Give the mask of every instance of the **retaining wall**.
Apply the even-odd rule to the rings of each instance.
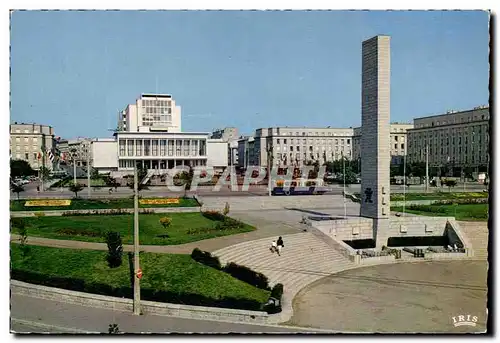
[[[180,317],[190,319],[219,320],[262,324],[266,324],[269,316],[266,312],[241,310],[222,308],[195,306],[145,301],[141,301],[141,309],[144,314],[149,314]],[[11,289],[12,293],[45,299],[65,302],[79,305],[117,310],[129,312],[133,311],[133,299],[112,297],[80,292],[73,291],[31,284],[15,280],[11,280]]]

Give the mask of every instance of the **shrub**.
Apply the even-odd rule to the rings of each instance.
[[[161,219],[160,217],[160,221],[159,219],[161,225],[166,229],[167,228],[171,225],[172,219],[168,217],[162,217]]]
[[[76,183],[75,185],[74,183],[69,186],[69,190],[74,193],[75,193],[75,198],[78,197],[78,192],[82,191],[84,187],[82,184]]]
[[[102,236],[101,232],[88,230],[77,230],[69,228],[65,228],[63,229],[59,229],[55,232],[62,235],[77,236],[95,237],[99,237]]]
[[[222,221],[226,218],[220,212],[216,211],[203,211],[202,214],[205,218],[215,221]]]
[[[36,217],[40,217],[45,216],[45,213],[41,211],[36,211],[38,212],[34,212],[34,214]]]
[[[11,226],[11,230],[12,228],[16,228],[20,230],[26,227],[26,223],[24,219],[25,218],[21,218],[11,217],[10,222]]]
[[[283,284],[279,283],[272,288],[269,301],[264,307],[264,309],[268,314],[272,314],[279,313],[282,311],[282,300],[283,290],[284,292]],[[276,303],[272,300],[275,300],[279,302],[276,306]]]
[[[225,266],[223,270],[227,273],[236,278],[249,284],[262,289],[269,290],[268,278],[261,273],[256,272],[249,268],[244,266],[241,266],[235,263],[231,262]]]
[[[130,299],[133,298],[133,291],[131,287],[114,287],[109,285],[87,281],[82,279],[67,277],[61,277],[17,269],[11,270],[11,279],[17,280],[30,283],[76,291]],[[261,305],[258,301],[247,299],[227,297],[223,298],[210,298],[197,294],[187,292],[183,293],[164,291],[160,291],[143,287],[141,290],[141,298],[147,301],[153,301],[180,304],[198,306],[203,306],[249,310],[253,310],[257,311],[261,309]]]
[[[280,300],[283,294],[284,289],[283,284],[279,283],[272,288],[271,294],[270,296],[279,300]]]
[[[110,268],[115,268],[121,266],[122,262],[122,258],[123,250],[122,240],[119,232],[110,231],[106,233],[106,241],[108,249],[108,254],[106,259]]]
[[[192,251],[191,258],[194,260],[200,263],[216,269],[221,270],[222,269],[221,264],[218,257],[214,256],[212,256],[210,252],[202,251],[200,249],[196,248]]]

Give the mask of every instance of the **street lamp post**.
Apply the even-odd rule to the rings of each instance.
[[[138,198],[138,181],[137,162],[138,161],[134,160],[134,272],[134,293],[133,310],[135,315],[140,315],[140,281],[138,271],[140,270],[139,257],[139,221]]]
[[[91,185],[90,168],[90,141],[88,141],[87,152],[87,172],[88,190],[88,197],[90,200],[91,194]]]
[[[347,218],[346,209],[346,183],[345,166],[345,159],[342,151],[343,169],[343,198],[344,214],[344,218]]]
[[[403,180],[403,216],[405,216],[405,209],[406,191],[406,155],[403,156],[404,161]]]
[[[426,188],[425,186],[426,194],[429,190],[429,181],[430,183],[429,176],[429,146],[430,145],[426,144]]]

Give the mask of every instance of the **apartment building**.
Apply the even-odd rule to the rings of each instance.
[[[407,154],[408,148],[408,144],[407,131],[415,126],[410,123],[399,123],[395,122],[390,124],[390,134],[391,156],[391,164],[399,164],[403,163],[404,156]],[[353,159],[356,160],[360,158],[361,154],[361,138],[362,132],[361,127],[353,128]]]
[[[353,129],[329,128],[285,127],[257,128],[253,137],[247,137],[243,138],[238,141],[238,147],[239,167],[245,167],[252,165],[267,166],[268,162],[268,153],[271,153],[270,158],[273,166],[299,166],[304,165],[309,162],[314,162],[319,161],[321,165],[327,161],[339,160],[343,156],[352,160],[352,143]]]
[[[87,161],[91,162],[92,157],[91,148],[91,139],[79,137],[79,138],[70,140],[66,139],[56,140],[56,145],[61,157],[61,162],[68,165],[73,165],[74,163],[78,166],[87,166]]]
[[[20,124],[16,123],[10,125],[10,158],[27,161],[34,170],[37,170],[44,165],[46,168],[53,169],[53,161],[55,161],[55,137],[54,128],[50,126],[38,124],[30,124],[22,123]],[[51,162],[49,151],[50,151],[54,158]]]
[[[408,131],[408,160],[412,162],[425,162],[427,147],[428,151],[429,165],[433,167],[453,166],[458,168],[471,167],[486,169],[489,162],[489,123],[490,117],[489,106],[479,106],[469,110],[457,111],[449,111],[444,114],[422,117],[414,119],[414,128]]]

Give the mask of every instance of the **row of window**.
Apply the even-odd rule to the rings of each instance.
[[[29,137],[23,137],[23,141],[26,143],[29,142]],[[34,142],[38,142],[38,138],[36,137],[32,137],[32,141]],[[15,140],[17,142],[21,142],[21,137],[16,137]]]
[[[298,133],[300,132],[295,132],[295,136],[338,136],[343,136],[348,134],[337,133],[327,132],[329,133],[321,132],[304,132]],[[294,136],[293,133],[294,132],[286,132],[280,133],[279,128],[277,134],[277,135],[286,136]]]
[[[427,127],[432,126],[430,127],[442,125],[447,125],[461,123],[471,122],[471,120],[483,120],[487,119],[484,114],[479,117],[478,115],[472,117],[470,116],[464,117],[463,115],[458,121],[458,118],[454,117],[453,119],[433,122],[435,121],[424,123],[420,124],[416,124],[415,128]]]
[[[319,159],[320,157],[327,160],[338,160],[341,158],[342,154],[335,154],[328,155],[328,154],[310,153],[303,153],[302,155],[304,159],[308,159],[308,156],[313,159]],[[293,160],[293,153],[277,153],[277,159],[280,160],[287,159],[288,157]],[[299,153],[295,153],[295,158],[299,160],[301,159],[301,154]],[[349,152],[344,156],[349,157],[350,157],[350,153]]]
[[[309,138],[309,144],[315,143],[318,144],[323,144],[328,143],[332,144],[333,143],[333,139],[327,139],[329,140],[321,139],[317,139],[313,142],[313,140]],[[351,144],[351,139],[340,139],[340,141],[343,146],[346,141],[346,144]],[[281,140],[279,138],[275,140],[277,144],[281,144]],[[302,139],[302,144],[307,144],[307,139]],[[287,139],[283,139],[283,144],[288,144],[288,143]],[[294,138],[290,139],[290,144],[294,144]],[[339,139],[335,139],[335,144],[339,144]],[[297,139],[296,144],[300,144],[300,139]]]
[[[283,146],[283,148],[282,150],[280,146],[276,146],[276,151],[281,151],[286,152],[288,148],[290,152],[291,151],[294,151],[294,146],[289,146],[287,149],[287,146]],[[322,151],[326,151],[326,150],[330,151],[334,150],[332,146],[327,146],[329,147],[322,146],[321,149]],[[315,149],[313,149],[313,146],[309,146],[308,150],[311,151],[316,150],[316,151],[320,150],[320,147],[319,146],[315,146]],[[340,146],[335,146],[335,151],[344,150],[348,150],[343,148],[345,148],[343,145],[340,150],[339,147]],[[295,149],[295,151],[299,152],[300,150],[300,146],[296,146]],[[303,146],[302,149],[304,151],[306,150],[306,146]]]
[[[174,156],[174,151],[176,156],[202,156],[206,155],[206,145],[204,140],[169,140],[159,139],[131,140],[119,139],[119,156]]]
[[[142,106],[145,107],[170,107],[171,105],[171,101],[169,100],[151,100],[143,99],[142,102]]]

